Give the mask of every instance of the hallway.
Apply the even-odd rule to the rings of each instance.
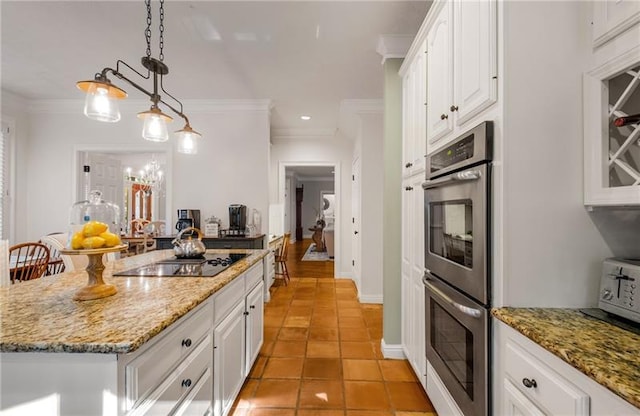
[[[351,280],[333,279],[333,262],[299,262],[307,245],[305,241],[291,245],[288,258],[291,280],[288,287],[278,280],[271,289],[272,299],[265,307],[265,341],[260,354],[231,412],[233,416],[410,416],[434,416],[435,412],[429,400],[419,384],[406,360],[384,360],[380,350],[380,342],[382,335],[382,305],[358,303],[355,286]],[[330,272],[314,271],[312,266],[299,263],[328,263],[317,268],[332,267]]]

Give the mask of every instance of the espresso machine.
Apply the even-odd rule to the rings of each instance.
[[[229,206],[229,228],[227,232],[227,236],[245,236],[246,222],[246,206],[238,204],[233,204]]]
[[[178,216],[178,220],[175,227],[178,232],[186,228],[190,227],[194,227],[200,229],[200,210],[188,209],[177,209]]]

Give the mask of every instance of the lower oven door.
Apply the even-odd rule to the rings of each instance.
[[[423,278],[426,294],[426,357],[465,416],[488,416],[489,368],[489,337],[488,310],[427,272]]]

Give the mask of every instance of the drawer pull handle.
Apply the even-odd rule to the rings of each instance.
[[[185,347],[189,347],[193,344],[192,343],[191,339],[187,338],[187,339],[182,340],[182,346]]]
[[[187,388],[191,386],[192,383],[190,379],[187,379],[183,380],[181,384],[182,384],[182,387],[187,387]]]
[[[523,378],[522,382],[525,387],[528,388],[536,388],[537,386],[537,382],[533,379]]]

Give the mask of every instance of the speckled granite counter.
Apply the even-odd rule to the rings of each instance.
[[[27,352],[126,353],[134,351],[151,338],[166,328],[264,257],[269,250],[206,250],[211,253],[248,253],[249,255],[214,277],[113,277],[112,273],[144,265],[173,256],[173,250],[156,251],[123,259],[107,264],[103,275],[106,283],[115,285],[119,293],[106,298],[90,301],[74,301],[73,296],[76,290],[87,284],[87,272],[70,272],[15,284],[7,288],[0,288],[0,352]]]
[[[518,308],[501,308],[492,310],[492,315],[509,326],[515,329],[539,345],[635,406],[640,408],[640,336],[612,325],[584,315],[575,309]]]

